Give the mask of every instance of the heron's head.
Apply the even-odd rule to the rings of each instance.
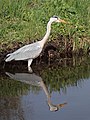
[[[53,22],[60,22],[65,23],[67,22],[61,19],[57,16],[54,16],[50,18],[50,21]]]

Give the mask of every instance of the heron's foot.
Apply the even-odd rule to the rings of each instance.
[[[28,65],[28,70],[31,74],[33,72],[32,68],[29,66]]]

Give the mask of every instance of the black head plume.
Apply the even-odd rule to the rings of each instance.
[[[53,18],[57,18],[58,20],[58,16],[55,16],[54,14]]]

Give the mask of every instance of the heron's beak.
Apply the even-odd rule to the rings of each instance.
[[[59,19],[59,22],[66,23],[67,23],[67,22],[61,19]]]

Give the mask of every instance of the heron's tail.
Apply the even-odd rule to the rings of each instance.
[[[8,62],[12,60],[14,60],[14,55],[13,54],[9,54],[7,55],[8,59],[7,57],[5,61]]]

